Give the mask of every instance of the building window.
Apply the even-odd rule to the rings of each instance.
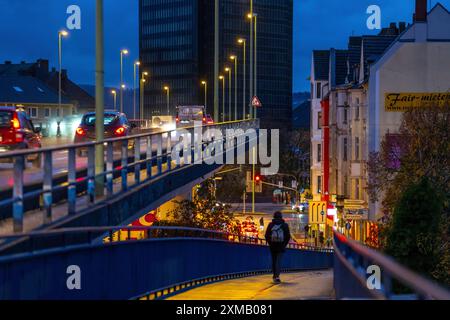
[[[319,81],[316,85],[316,97],[317,99],[321,99],[322,95],[321,84]]]
[[[321,162],[322,160],[322,145],[320,144],[318,144],[317,149],[317,162]]]
[[[319,176],[317,178],[317,193],[320,194],[322,193],[322,178],[323,177]]]
[[[360,141],[359,137],[356,137],[355,140],[355,160],[360,160]]]
[[[347,124],[348,120],[348,110],[345,106],[344,108],[344,124]]]
[[[29,108],[29,114],[31,118],[37,118],[38,115],[37,108]]]
[[[355,189],[354,198],[355,200],[359,200],[359,193],[360,185],[360,181],[359,179],[355,179]]]
[[[45,108],[44,111],[44,116],[45,118],[49,118],[50,116],[50,108]]]
[[[318,130],[321,130],[322,128],[322,112],[319,112],[318,115],[318,122],[317,126]]]
[[[359,120],[360,118],[360,102],[359,98],[356,98],[355,114],[355,120]]]
[[[348,139],[346,138],[344,138],[343,145],[343,161],[348,161]]]

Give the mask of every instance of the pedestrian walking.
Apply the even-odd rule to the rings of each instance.
[[[282,256],[291,238],[289,227],[287,223],[283,219],[281,212],[275,212],[273,221],[269,225],[266,232],[265,238],[268,243],[269,244],[272,258],[272,263],[273,279],[275,283],[281,283],[280,277],[281,271],[281,264]]]

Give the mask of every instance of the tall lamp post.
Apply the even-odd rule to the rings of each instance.
[[[120,52],[120,92],[120,112],[123,112],[123,90],[124,86],[123,77],[123,57],[129,53],[127,49],[122,49]]]
[[[225,67],[225,72],[228,72],[229,78],[229,95],[228,97],[229,103],[228,118],[227,116],[228,121],[231,121],[232,119],[232,101],[231,103],[232,95],[232,69],[227,67],[226,69]]]
[[[96,69],[95,73],[96,81],[96,100],[95,104],[96,116],[96,122],[95,126],[96,132],[96,141],[104,141],[104,34],[103,13],[103,0],[96,0]],[[96,195],[101,196],[104,194],[104,178],[102,174],[104,171],[104,145],[101,143],[96,145],[95,154],[95,172],[96,176],[95,183],[95,189]]]
[[[164,89],[166,91],[167,99],[167,115],[170,115],[170,88],[169,86],[165,86]]]
[[[254,50],[254,46],[253,35],[254,37],[253,28],[253,17],[254,13],[253,9],[253,0],[250,0],[250,12],[247,16],[247,17],[250,21],[250,102],[252,99],[254,94],[253,89],[253,83],[254,85],[253,78],[253,72],[254,64],[253,66]],[[252,115],[252,108],[251,103],[249,103],[250,112]]]
[[[138,73],[139,75],[139,71],[140,61],[136,61],[134,64],[134,71],[133,88],[133,118],[136,119],[137,112],[136,107],[136,78]]]
[[[237,40],[239,44],[243,44],[243,121],[244,119],[245,121],[247,112],[245,111],[247,110],[246,105],[246,40],[245,38],[241,38]]]
[[[140,118],[141,120],[144,119],[144,100],[145,90],[146,78],[144,77],[148,76],[148,72],[143,72],[140,81],[140,109],[139,107],[140,113]]]
[[[223,112],[222,115],[222,122],[225,122],[225,77],[222,75],[220,75],[219,78],[219,80],[222,80],[222,108]]]
[[[112,90],[111,93],[113,96],[113,100],[114,102],[113,106],[115,111],[117,111],[117,92],[116,90]]]
[[[254,61],[255,64],[254,69],[254,95],[257,96],[257,74],[258,70],[257,57],[257,28],[258,14],[254,14],[254,56],[255,54]],[[258,111],[256,107],[254,110],[254,117],[257,118],[257,113]]]
[[[235,76],[235,121],[239,120],[238,119],[238,97],[237,93],[238,77],[238,57],[235,55],[233,55],[229,58],[233,61],[234,61],[235,68],[234,72],[235,74],[234,78]]]
[[[60,117],[62,114],[61,108],[62,102],[62,38],[68,36],[68,32],[64,30],[62,30],[58,32],[58,50],[59,64],[58,85],[58,116]],[[58,121],[58,137],[60,134],[59,126],[59,122]]]
[[[207,81],[202,81],[201,83],[204,87],[204,101],[205,109],[205,113],[207,113],[207,90],[208,84],[207,86]]]

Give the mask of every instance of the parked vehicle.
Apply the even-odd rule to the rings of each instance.
[[[125,114],[118,112],[109,112],[107,110],[104,114],[104,140],[109,139],[129,136],[133,134],[133,130],[137,127],[133,124],[130,124]],[[95,126],[96,120],[96,113],[88,113],[83,116],[80,124],[76,130],[75,134],[74,143],[82,143],[94,141],[96,140],[96,130]],[[115,150],[120,150],[122,146],[120,142],[114,145]],[[132,149],[134,146],[134,141],[129,140],[128,149]],[[80,149],[77,151],[79,156],[83,156],[86,150]]]
[[[34,149],[39,149],[42,147],[41,142],[40,128],[35,128],[31,120],[25,111],[21,108],[9,107],[0,107],[0,153],[1,153],[19,150]],[[28,157],[28,161],[32,162],[33,167],[40,168],[41,166],[41,154],[36,154]],[[11,162],[14,160],[13,159],[0,159],[1,162]]]

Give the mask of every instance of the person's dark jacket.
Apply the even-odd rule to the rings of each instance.
[[[291,236],[288,224],[282,219],[273,219],[273,220],[269,225],[267,229],[265,234],[265,238],[269,245],[271,250],[275,252],[285,252],[285,249],[289,242],[291,238]],[[271,241],[272,229],[275,225],[282,225],[282,228],[284,232],[284,242],[282,243],[272,243]]]

